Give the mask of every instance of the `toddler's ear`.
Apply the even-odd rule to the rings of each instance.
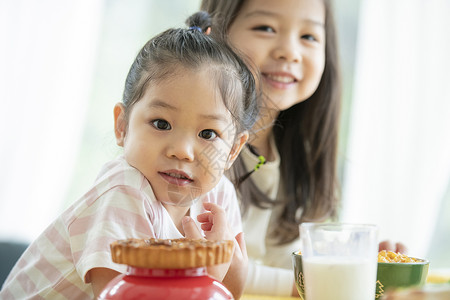
[[[231,148],[227,163],[224,170],[228,170],[232,165],[238,156],[243,147],[246,143],[249,137],[248,131],[244,131],[238,135],[232,148]]]
[[[122,146],[124,145],[124,141],[126,130],[125,109],[124,105],[121,103],[117,103],[114,107],[114,130],[116,138],[116,141],[117,145]]]

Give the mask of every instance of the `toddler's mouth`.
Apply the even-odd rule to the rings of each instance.
[[[164,171],[158,173],[166,180],[166,181],[172,184],[178,185],[182,186],[193,182],[194,181],[189,175],[182,171],[178,170],[167,170],[169,171]]]
[[[167,174],[167,175],[175,178],[184,179],[188,179],[190,180],[190,178],[188,178],[188,177],[181,174],[175,173],[169,172],[171,173],[164,173]]]

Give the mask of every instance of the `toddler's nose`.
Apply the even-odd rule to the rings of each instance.
[[[168,147],[167,156],[171,158],[176,158],[180,160],[191,161],[195,160],[194,159],[194,145],[195,141],[185,135],[178,135],[173,139],[171,143]]]

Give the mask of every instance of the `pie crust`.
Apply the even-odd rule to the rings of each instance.
[[[111,249],[112,259],[114,262],[140,268],[163,269],[180,269],[204,267],[225,263],[231,260],[234,245],[233,241],[213,241],[201,239],[157,239],[151,238],[149,239],[135,239],[119,240],[114,242],[110,245]]]

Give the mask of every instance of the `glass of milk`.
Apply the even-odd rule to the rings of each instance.
[[[376,284],[378,247],[378,231],[376,225],[364,224],[324,223],[301,223],[300,228],[300,234],[304,280],[306,300],[374,300]]]

